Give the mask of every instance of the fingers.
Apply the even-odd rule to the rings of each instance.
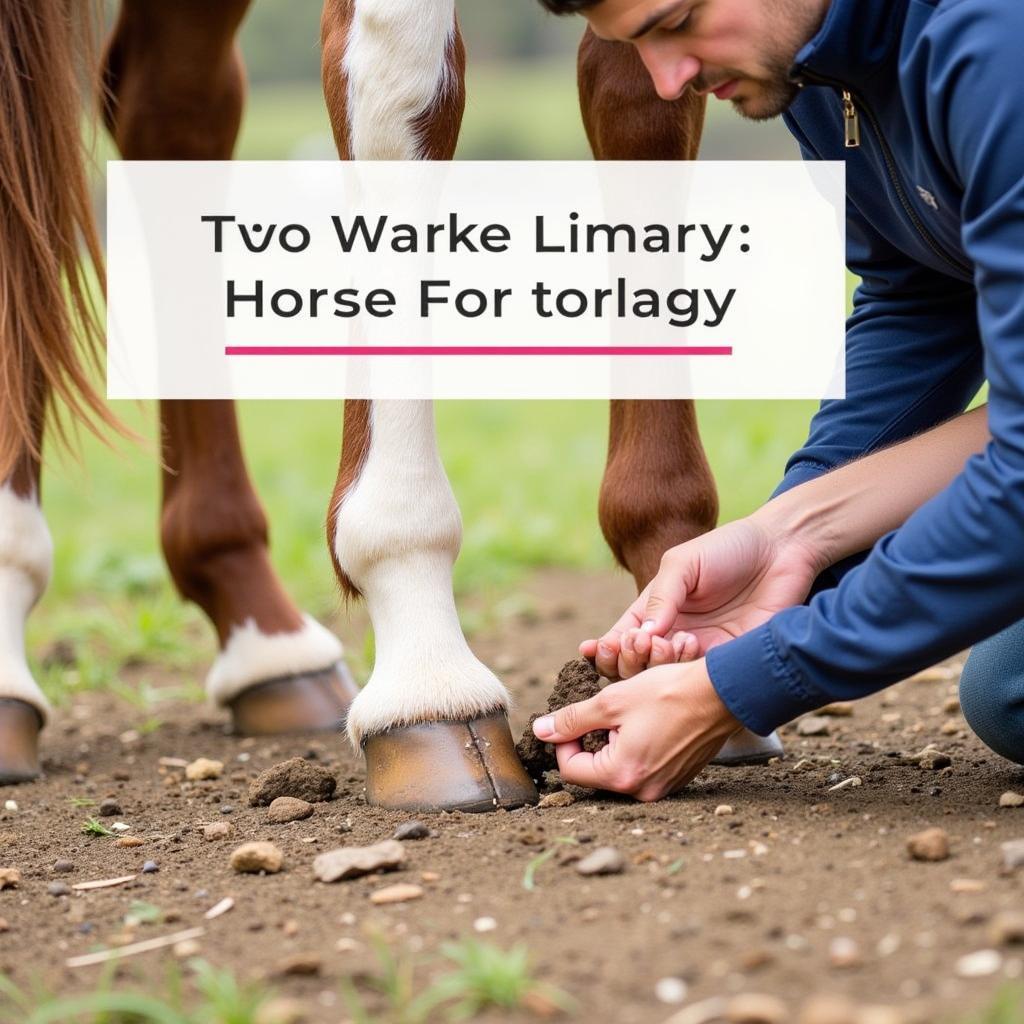
[[[669,631],[682,609],[687,597],[687,575],[684,564],[680,563],[679,548],[672,548],[663,556],[659,572],[647,589],[647,599],[642,614],[641,629],[653,635],[664,636]]]
[[[556,744],[562,744],[579,738],[592,731],[610,728],[617,724],[608,712],[608,702],[600,694],[588,700],[568,705],[549,715],[542,716],[534,721],[533,728],[534,734],[543,741]]]

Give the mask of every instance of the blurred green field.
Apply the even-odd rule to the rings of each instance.
[[[118,402],[117,413],[149,441],[142,449],[120,442],[113,451],[89,436],[83,439],[83,464],[64,458],[50,460],[43,483],[45,509],[55,539],[56,563],[52,586],[29,622],[29,643],[45,688],[57,698],[80,686],[116,686],[120,666],[139,660],[198,670],[212,654],[212,641],[198,611],[179,603],[167,581],[158,546],[158,484],[153,408]],[[597,494],[605,455],[608,407],[600,402],[446,402],[436,406],[440,445],[464,517],[464,543],[455,574],[457,592],[475,607],[521,606],[530,596],[515,590],[525,571],[538,566],[611,567],[596,519]],[[333,403],[243,403],[240,411],[249,463],[272,522],[272,557],[294,596],[311,613],[327,617],[337,609],[338,599],[322,526],[340,451],[341,406]],[[459,150],[460,158],[587,158],[578,112],[572,59],[518,65],[470,64],[466,117]],[[813,402],[706,402],[699,405],[702,431],[720,489],[723,521],[744,515],[764,500],[781,475],[788,454],[802,441]],[[333,158],[333,147],[319,86],[311,83],[268,85],[251,92],[237,155],[249,159]],[[747,128],[719,105],[705,136],[718,146]],[[40,657],[60,638],[76,641],[76,662],[71,671]],[[762,136],[754,136],[747,156],[766,156]],[[342,637],[362,649],[366,638]],[[471,631],[480,621],[467,617],[463,624]],[[104,142],[98,158],[114,155]]]

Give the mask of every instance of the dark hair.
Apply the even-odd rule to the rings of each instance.
[[[596,6],[602,0],[539,0],[542,6],[551,12],[557,15],[565,15],[578,13],[586,9]]]

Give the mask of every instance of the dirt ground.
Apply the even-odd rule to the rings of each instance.
[[[0,893],[0,968],[23,987],[37,978],[59,992],[94,986],[98,967],[65,967],[65,959],[114,943],[204,926],[200,953],[212,963],[272,981],[277,991],[301,1001],[310,1022],[338,1022],[350,1016],[337,995],[339,979],[373,969],[370,933],[429,963],[443,942],[473,934],[503,947],[526,942],[541,978],[575,997],[581,1018],[658,1023],[709,997],[761,992],[782,998],[793,1021],[809,996],[833,992],[900,1009],[892,1020],[942,1022],[985,1004],[1001,983],[1022,973],[1024,953],[996,943],[1001,912],[1021,909],[1021,876],[1002,870],[1001,842],[1024,837],[1024,809],[1000,808],[1001,793],[1024,789],[1023,771],[984,749],[958,713],[955,667],[906,682],[856,706],[849,716],[826,718],[827,734],[803,737],[793,725],[784,730],[786,758],[763,768],[710,769],[681,796],[648,806],[611,798],[487,815],[420,815],[436,835],[406,844],[409,865],[398,873],[325,885],[312,880],[314,856],[337,846],[383,841],[412,816],[365,806],[362,765],[339,736],[253,741],[228,737],[218,714],[202,706],[165,704],[160,728],[140,736],[136,709],[110,696],[88,695],[46,729],[46,777],[36,784],[0,789],[19,809],[0,811],[0,866],[20,869],[21,883]],[[625,576],[544,572],[524,582],[537,611],[512,618],[474,640],[473,647],[507,681],[518,702],[511,725],[517,735],[579,639],[607,627],[631,595]],[[278,826],[245,800],[249,781],[260,770],[298,754],[336,771],[339,792],[306,820]],[[144,843],[130,848],[80,833],[84,818],[97,810],[72,799],[118,800],[119,816]],[[270,839],[284,851],[285,871],[269,876],[239,876],[229,866],[230,851],[251,839]],[[582,877],[566,859],[604,844],[618,848],[628,864],[620,875]],[[932,825],[947,830],[952,852],[948,860],[929,864],[909,859],[906,837]],[[369,893],[400,880],[420,884],[426,894],[413,902],[376,906]],[[186,782],[178,763],[200,757],[223,760],[226,771],[217,781]],[[137,873],[136,880],[116,887],[54,896],[47,887]],[[124,977],[161,977],[170,951],[128,959]],[[124,916],[138,900],[161,907],[165,920],[126,929]],[[312,955],[317,975],[281,975],[291,957]],[[952,759],[912,764],[904,758],[931,743]],[[230,839],[206,842],[201,827],[213,821],[231,822]],[[522,884],[528,863],[553,846],[559,851],[535,871],[533,891]],[[229,895],[234,909],[208,922],[203,913]],[[161,679],[157,668],[141,666],[125,677]],[[988,948],[997,954],[961,963],[963,956]],[[157,862],[157,873],[139,873],[145,860]],[[74,866],[63,874],[52,869],[60,858]],[[362,633],[339,621],[342,638]],[[830,789],[853,776],[862,782]]]

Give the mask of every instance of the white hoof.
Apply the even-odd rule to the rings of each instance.
[[[772,758],[784,756],[784,748],[778,735],[774,731],[766,738],[744,729],[728,740],[711,763],[722,766],[735,766],[765,764]]]

